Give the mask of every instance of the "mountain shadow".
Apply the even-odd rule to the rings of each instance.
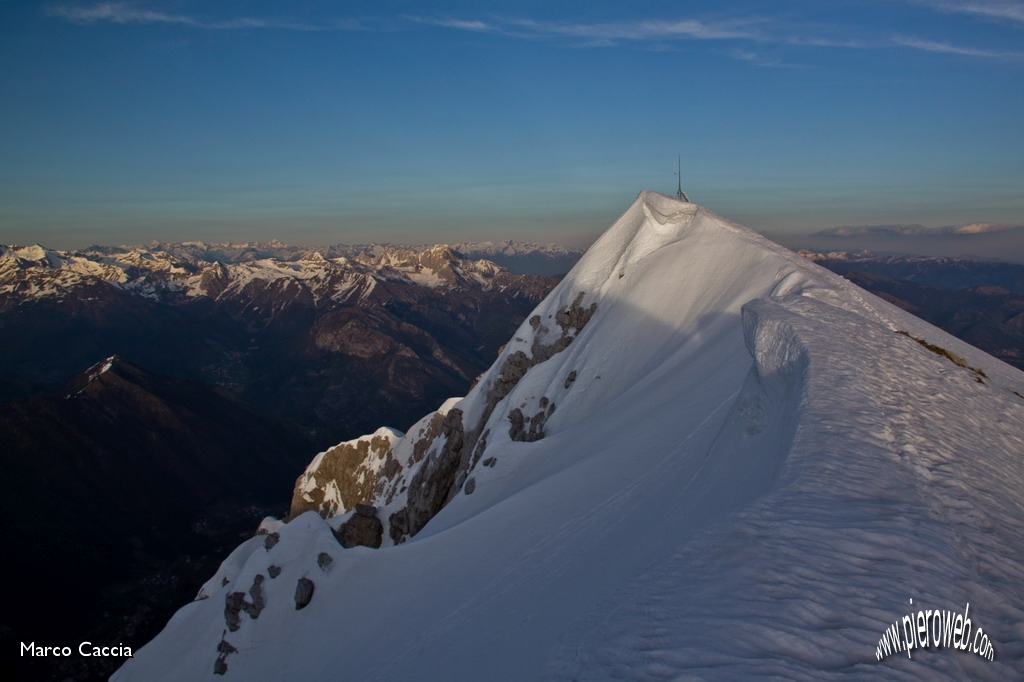
[[[95,365],[68,384],[59,395],[39,396],[8,403],[0,416],[4,476],[0,482],[0,509],[7,521],[3,583],[13,587],[0,624],[4,645],[11,653],[19,642],[76,648],[81,641],[137,648],[156,634],[177,605],[190,599],[228,549],[253,531],[263,515],[284,508],[288,495],[279,482],[297,476],[312,446],[303,433],[246,404],[221,388],[152,374],[115,356]],[[15,679],[105,679],[124,659],[74,657],[68,658],[16,658]]]

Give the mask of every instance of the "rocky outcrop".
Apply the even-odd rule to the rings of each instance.
[[[312,580],[304,577],[298,579],[294,598],[296,610],[304,609],[311,602],[313,595],[315,586]]]
[[[258,574],[253,578],[253,583],[248,593],[252,601],[242,605],[248,615],[253,619],[257,619],[266,605],[264,591],[262,585],[265,579],[262,574]]]
[[[508,418],[510,422],[509,435],[512,440],[523,442],[533,442],[541,439],[545,436],[544,428],[546,421],[554,413],[556,406],[544,396],[539,403],[541,409],[532,416],[525,416],[520,408],[515,408],[509,412]]]
[[[473,389],[471,399],[477,406],[470,424],[462,408],[451,405],[418,422],[418,431],[405,436],[387,428],[373,434],[340,444],[317,456],[296,483],[290,517],[312,509],[327,519],[365,503],[389,508],[386,532],[393,543],[400,543],[419,532],[430,519],[467,485],[470,473],[483,457],[491,434],[487,425],[497,407],[513,391],[529,370],[567,348],[596,313],[596,302],[584,307],[585,292],[578,292],[568,304],[544,316],[536,314],[528,320],[528,338],[515,338],[520,347],[510,349]],[[529,443],[545,437],[547,422],[557,407],[548,397],[542,397],[535,403],[516,406],[507,413],[510,439]],[[357,512],[338,529],[338,538],[344,547],[359,545],[379,547],[376,516],[362,513]],[[574,371],[565,379],[567,388],[576,378]],[[474,480],[467,492],[477,488]]]
[[[370,505],[358,504],[355,508],[355,513],[335,531],[335,535],[342,546],[346,548],[361,546],[376,548],[381,547],[383,536],[383,524],[376,514],[376,508]],[[328,556],[324,552],[322,556]]]
[[[245,592],[232,592],[227,595],[224,612],[227,629],[232,632],[237,631],[241,625],[241,615],[242,605],[245,600]]]
[[[539,315],[533,315],[528,322],[535,332],[531,344],[529,354],[521,350],[514,351],[505,360],[500,369],[491,391],[488,395],[488,403],[492,408],[514,388],[529,369],[549,359],[569,346],[596,311],[596,302],[584,309],[581,304],[585,292],[580,292],[571,304],[556,314],[554,319],[561,330],[560,334],[549,342],[546,342],[552,331],[548,326],[544,325]]]
[[[529,354],[522,350],[516,350],[508,354],[487,386],[488,377],[482,383],[484,407],[476,423],[468,426],[463,423],[463,412],[456,408],[451,409],[442,424],[441,447],[436,450],[436,440],[424,447],[434,447],[434,454],[417,471],[409,488],[406,507],[390,515],[390,536],[397,543],[415,534],[449,501],[462,489],[470,471],[479,461],[484,452],[488,432],[485,427],[497,405],[507,396],[531,368],[547,360],[568,347],[597,311],[596,302],[586,307],[581,304],[586,292],[579,292],[571,303],[555,313],[556,332],[546,325],[540,315],[534,315],[528,321],[533,333]],[[511,410],[509,417],[516,440],[536,440],[543,437],[545,423],[556,407],[543,397],[539,412],[527,418],[519,408]]]
[[[225,622],[229,631],[234,632],[241,627],[241,613],[245,612],[253,619],[257,619],[266,605],[265,597],[262,585],[265,579],[262,574],[256,574],[248,594],[252,601],[246,600],[246,593],[238,591],[229,593],[226,597],[225,610]]]
[[[398,433],[387,429],[382,429],[372,435],[339,444],[318,455],[304,473],[297,479],[294,487],[289,517],[293,518],[311,509],[326,518],[342,513],[356,505],[378,500],[389,482],[399,474],[402,465],[394,459],[392,447]]]
[[[453,407],[446,415],[441,426],[442,445],[436,455],[426,460],[417,471],[410,483],[407,498],[405,536],[411,536],[418,532],[444,505],[455,493],[462,482],[459,478],[462,457],[467,442],[465,428],[462,421],[463,411]]]
[[[226,661],[227,656],[238,652],[237,648],[232,645],[224,638],[225,632],[217,646],[218,655],[214,665],[214,674],[219,675],[223,675],[227,672],[228,668]]]

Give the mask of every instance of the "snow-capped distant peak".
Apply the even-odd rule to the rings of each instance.
[[[357,300],[370,294],[378,281],[399,280],[407,284],[436,288],[488,289],[505,285],[514,280],[499,266],[487,260],[470,260],[444,244],[416,250],[380,247],[373,252],[350,252],[347,256],[335,250],[299,250],[274,242],[256,245],[213,245],[196,242],[177,244],[155,244],[148,247],[95,247],[79,252],[50,251],[39,246],[0,248],[0,306],[10,306],[43,298],[62,299],[83,288],[111,286],[129,294],[156,301],[192,300],[205,297],[221,300],[232,297],[247,299],[261,296],[267,288],[283,291],[287,300],[337,301],[345,299]]]
[[[118,355],[113,355],[97,363],[90,367],[75,379],[71,384],[77,388],[71,392],[65,395],[65,399],[70,399],[82,394],[85,389],[104,374],[110,371],[119,360]]]

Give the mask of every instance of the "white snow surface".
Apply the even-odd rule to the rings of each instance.
[[[545,326],[583,291],[582,305],[598,304],[594,316],[566,349],[532,368],[491,413],[485,461],[469,472],[475,490],[458,494],[419,534],[397,547],[342,549],[327,522],[310,511],[280,528],[280,542],[268,551],[260,538],[240,545],[203,590],[209,597],[186,606],[114,676],[113,680],[290,679],[430,680],[783,679],[1022,679],[1024,661],[1024,374],[934,328],[791,252],[698,206],[645,191],[536,310]],[[995,661],[943,647],[875,658],[878,641],[890,625],[919,607],[962,611],[969,602],[971,620],[995,642]],[[272,563],[283,571],[262,583],[268,605],[256,620],[243,613],[240,630],[225,633],[225,597],[248,588]],[[493,367],[458,406],[473,425],[506,357],[541,335],[526,321]],[[530,414],[543,396],[556,404],[543,439],[528,443],[509,440],[507,415],[515,406]],[[311,604],[297,611],[293,599],[300,576],[316,584]],[[212,674],[222,636],[234,647],[224,678]],[[920,338],[963,359],[965,368],[910,337]],[[321,569],[316,559],[322,551],[334,560]]]

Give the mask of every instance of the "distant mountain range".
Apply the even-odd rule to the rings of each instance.
[[[75,252],[47,250],[41,247],[0,247],[0,346],[7,362],[0,372],[0,401],[54,388],[101,357],[117,354],[145,368],[225,386],[250,402],[300,424],[324,446],[373,428],[383,416],[388,423],[406,425],[448,395],[456,394],[485,367],[517,321],[554,285],[554,279],[513,273],[495,261],[524,270],[566,272],[580,255],[576,249],[510,241],[466,243],[448,246],[339,245],[316,250],[272,242],[224,244],[157,242],[146,247],[95,247]],[[1024,293],[1024,265],[962,259],[801,251],[807,257],[1014,365],[1024,364],[1021,297]],[[345,390],[352,385],[376,387],[370,391]]]
[[[145,247],[130,247],[130,250],[143,250],[166,253],[176,257],[228,264],[234,264],[266,259],[273,259],[287,262],[299,260],[313,253],[321,254],[325,259],[373,257],[397,250],[409,252],[421,252],[429,250],[437,245],[383,244],[374,243],[357,245],[339,244],[320,248],[289,245],[277,240],[266,242],[213,243],[197,242],[153,242]],[[521,242],[508,240],[495,241],[463,242],[446,246],[463,257],[472,260],[486,259],[516,273],[555,276],[564,275],[582,255],[583,250],[550,243]],[[85,252],[120,252],[125,247],[92,246]]]
[[[868,251],[853,252],[847,251],[835,251],[824,253],[801,249],[800,254],[840,274],[853,271],[861,271],[882,275],[888,278],[954,290],[960,290],[978,286],[999,287],[1018,294],[1024,294],[1024,264],[965,258],[935,257],[878,254]]]
[[[551,244],[542,244],[506,241],[495,242],[468,242],[455,245],[456,250],[472,258],[485,258],[501,265],[514,272],[555,276],[562,276],[571,269],[583,254],[583,250]]]
[[[849,279],[865,289],[1020,369],[1024,369],[1024,265],[963,259],[904,256],[882,256],[868,252],[832,252],[827,254],[801,251],[802,255]]]
[[[97,247],[75,252],[49,250],[42,247],[0,247],[0,345],[7,361],[0,373],[0,400],[54,388],[98,359],[116,354],[147,369],[224,386],[253,404],[299,424],[325,444],[364,430],[384,415],[392,423],[405,424],[448,395],[460,393],[484,369],[519,321],[556,283],[544,276],[515,274],[488,260],[472,260],[448,245],[416,250],[387,246],[353,247],[345,255],[300,249],[273,243],[240,245],[162,244],[149,247]]]

